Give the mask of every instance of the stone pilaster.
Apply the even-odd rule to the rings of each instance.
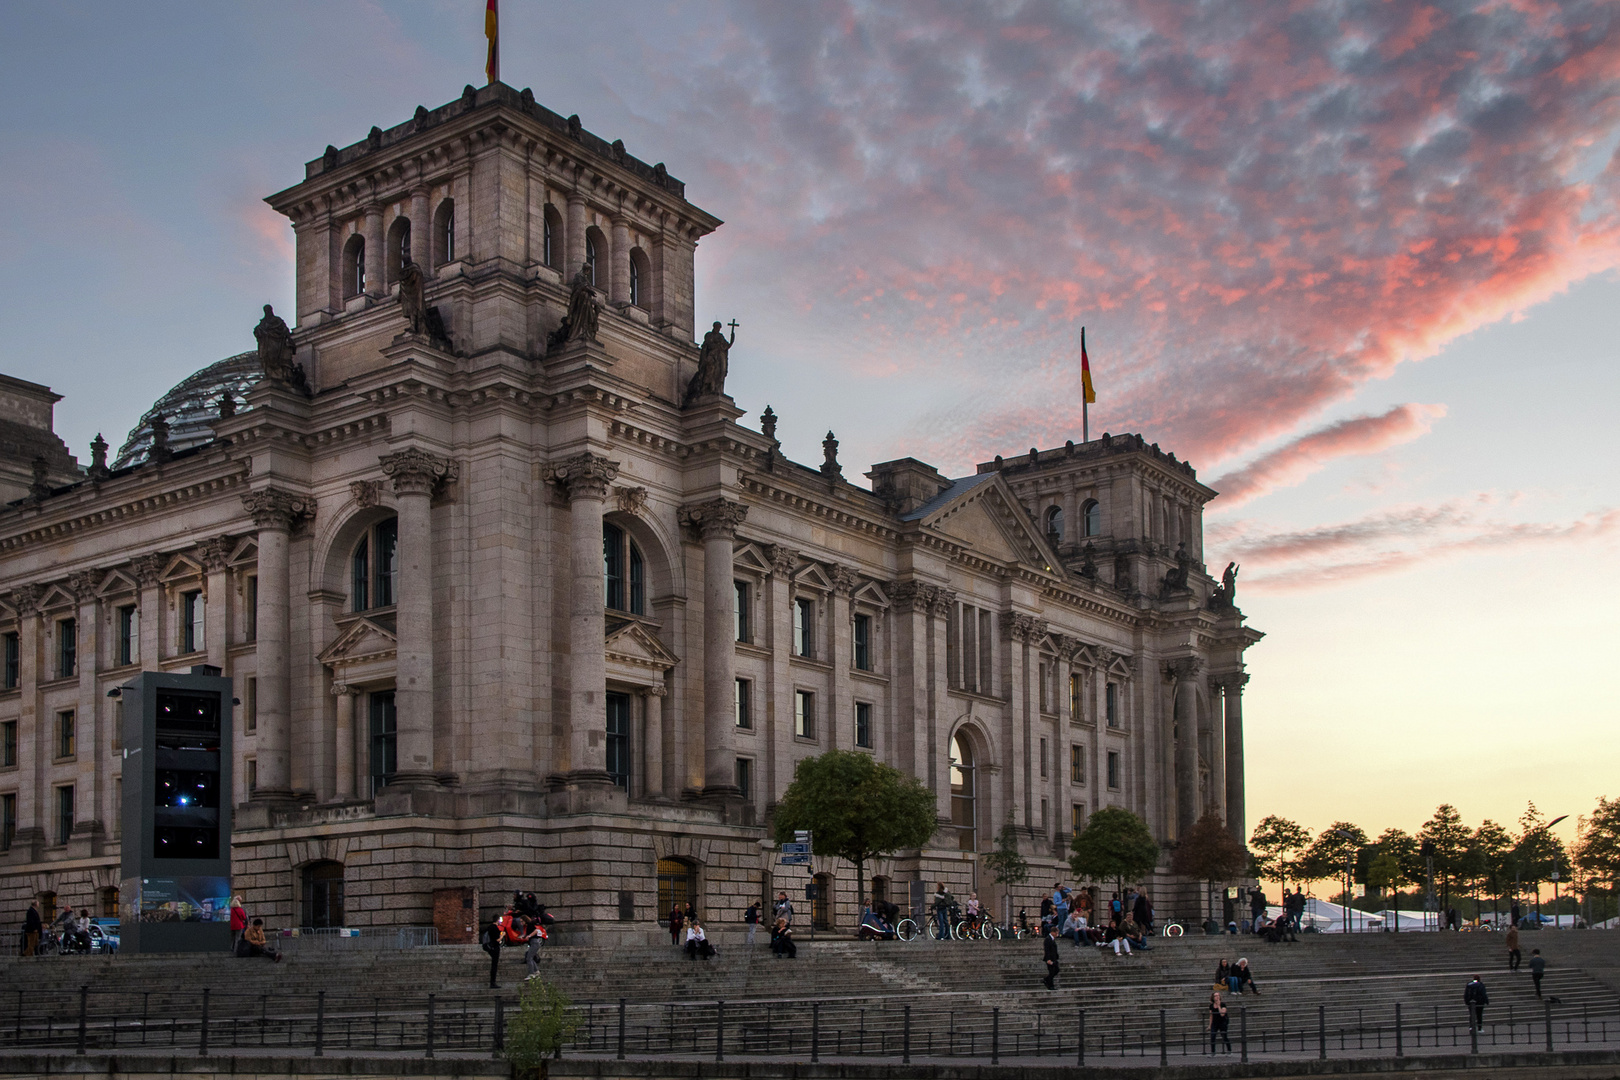
[[[315,513],[314,499],[271,487],[244,494],[243,503],[258,531],[258,556],[259,578],[257,617],[258,728],[257,751],[258,786],[252,797],[253,801],[268,802],[291,799],[290,654],[290,610],[289,535],[296,522]],[[143,609],[147,604],[147,590],[143,587]],[[145,645],[145,619],[143,615],[143,649]],[[155,656],[145,662],[152,666]]]
[[[605,761],[605,700],[606,686],[602,518],[609,486],[619,473],[619,464],[595,453],[585,451],[548,468],[547,479],[565,491],[569,500],[571,583],[568,674],[570,688],[566,743],[568,754],[567,783],[574,785],[612,787]],[[570,200],[570,221],[575,208]]]
[[[1164,662],[1165,679],[1173,683],[1173,790],[1169,803],[1177,829],[1177,837],[1185,836],[1200,815],[1197,763],[1197,681],[1203,665],[1202,659],[1194,655]]]
[[[382,221],[383,207],[377,204],[365,206],[365,222],[364,231],[365,241],[364,258],[366,294],[373,297],[381,297],[386,295],[387,288],[384,269],[385,244]]]
[[[338,801],[346,801],[354,798],[357,786],[356,763],[355,697],[361,692],[342,682],[334,682],[330,690],[336,701],[336,720],[334,730],[334,798]]]
[[[771,569],[766,589],[765,624],[768,636],[766,643],[770,651],[770,663],[763,701],[756,703],[763,715],[763,730],[758,733],[764,739],[765,757],[761,777],[765,802],[779,799],[790,781],[792,770],[791,759],[793,708],[791,669],[792,637],[792,581],[799,562],[800,553],[783,545],[768,545],[765,550]]]
[[[398,516],[398,583],[396,599],[396,664],[397,772],[391,782],[408,788],[438,786],[434,737],[434,647],[433,547],[431,499],[440,485],[457,477],[459,468],[454,461],[413,446],[381,457],[382,472],[392,480]]]
[[[854,571],[842,566],[834,566],[831,573],[834,589],[830,602],[829,639],[832,667],[833,706],[828,721],[829,748],[835,749],[855,746],[852,673],[854,667],[852,597],[860,581]]]
[[[665,793],[664,763],[663,702],[668,693],[665,686],[661,681],[642,690],[644,731],[642,740],[643,756],[643,797],[651,799],[661,799]]]
[[[1249,680],[1249,674],[1239,671],[1222,676],[1224,715],[1224,767],[1226,822],[1233,835],[1242,843],[1247,843],[1246,827],[1245,786],[1242,703],[1243,688]]]
[[[735,782],[735,741],[734,688],[735,683],[733,542],[737,528],[746,517],[747,507],[722,497],[683,507],[680,513],[681,524],[698,533],[704,546],[704,795],[731,798],[740,795]]]

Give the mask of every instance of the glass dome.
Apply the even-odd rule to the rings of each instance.
[[[161,414],[169,423],[169,446],[172,451],[181,451],[213,440],[213,423],[218,418],[219,402],[228,390],[241,407],[246,394],[264,375],[256,350],[229,357],[196,372],[168,391],[141,418],[120,449],[112,468],[119,469],[144,461],[152,446],[152,421]]]

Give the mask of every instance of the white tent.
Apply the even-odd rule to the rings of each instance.
[[[1303,922],[1306,928],[1313,928],[1324,933],[1342,933],[1345,927],[1345,908],[1316,898],[1307,898]],[[1365,912],[1355,909],[1349,909],[1350,928],[1352,932],[1378,932],[1384,930],[1385,922],[1382,914]],[[1283,909],[1273,907],[1267,912],[1274,915]],[[1403,927],[1405,922],[1405,913],[1403,913]]]

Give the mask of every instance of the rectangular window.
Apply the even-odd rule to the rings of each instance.
[[[133,604],[117,608],[117,623],[116,630],[115,663],[119,666],[129,665],[136,662],[138,655],[138,628],[137,609]]]
[[[58,713],[56,729],[57,735],[56,758],[61,759],[74,757],[76,753],[76,718],[74,710],[65,710]]]
[[[1109,728],[1119,728],[1118,699],[1117,684],[1111,682],[1106,684],[1105,693],[1105,707],[1106,723]]]
[[[1084,717],[1083,700],[1083,682],[1081,674],[1071,674],[1069,681],[1070,715],[1071,722],[1083,722]]]
[[[1120,786],[1120,754],[1116,751],[1108,751],[1106,760],[1107,786],[1112,790],[1117,790]]]
[[[386,607],[396,603],[397,567],[397,547],[398,523],[397,518],[390,518],[377,524],[374,529],[375,548],[373,555],[375,565],[373,573],[375,592],[373,607]]]
[[[71,784],[57,788],[56,841],[57,845],[66,845],[69,841],[73,831],[75,812],[75,789]]]
[[[1052,712],[1052,707],[1048,694],[1048,682],[1051,669],[1045,662],[1038,663],[1037,678],[1039,705],[1039,710],[1044,713]]]
[[[244,734],[252,734],[256,732],[257,722],[257,681],[256,676],[248,676],[245,680],[243,698]]]
[[[17,795],[8,793],[0,796],[0,851],[9,850],[15,836],[17,825]]]
[[[1048,749],[1047,739],[1043,737],[1039,741],[1039,769],[1041,778],[1047,778],[1048,774],[1048,757],[1047,753]]]
[[[1049,806],[1047,798],[1042,798],[1040,802],[1040,828],[1044,830],[1048,828],[1048,814]]]
[[[872,652],[872,619],[871,615],[857,614],[854,619],[854,665],[857,670],[873,671]]]
[[[1081,785],[1085,784],[1085,751],[1083,746],[1074,743],[1071,747],[1071,764],[1070,779],[1072,784]]]
[[[389,782],[397,769],[397,717],[394,690],[373,692],[368,695],[370,748],[369,770],[372,797]]]
[[[76,619],[69,618],[61,620],[57,623],[58,642],[57,667],[57,678],[66,678],[74,676],[77,672],[77,634]]]
[[[246,599],[244,615],[244,635],[246,641],[256,641],[258,586],[257,575],[246,578]]]
[[[978,692],[987,696],[993,696],[992,665],[994,637],[991,612],[982,609],[978,612],[979,620],[979,667]]]
[[[628,694],[609,692],[606,696],[606,769],[614,785],[628,792],[630,781],[630,756],[631,700]]]
[[[855,741],[857,747],[868,749],[873,748],[872,727],[872,705],[868,703],[855,703]]]
[[[256,758],[244,758],[244,780],[248,794],[253,794],[257,789],[257,767]]]
[[[794,653],[800,657],[813,658],[815,654],[814,645],[815,601],[810,599],[800,599],[795,602],[794,611]]]
[[[180,652],[187,653],[198,651],[204,644],[203,621],[204,608],[201,591],[189,591],[182,595]]]
[[[750,759],[738,758],[735,763],[735,779],[736,785],[745,800],[752,798],[751,769],[752,763]]]
[[[751,684],[749,680],[739,678],[735,680],[735,720],[737,728],[752,729],[751,704]]]
[[[814,693],[800,690],[795,692],[795,737],[810,739],[815,738]]]
[[[953,605],[954,620],[948,616],[947,679],[954,677],[954,686],[959,689],[989,696],[993,695],[992,670],[994,636],[992,612],[966,604]],[[956,655],[954,664],[950,659],[953,648]]]
[[[112,819],[111,826],[113,839],[121,837],[122,809],[122,783],[121,776],[113,778],[114,792],[114,798],[111,815]]]
[[[752,642],[750,620],[750,589],[748,583],[743,581],[734,581],[734,608],[735,640],[739,642]]]
[[[1085,822],[1085,805],[1076,803],[1071,805],[1071,830],[1072,834],[1077,835],[1083,831]]]
[[[18,687],[20,683],[20,642],[19,635],[15,632],[10,632],[3,635],[4,659],[4,689],[13,689]]]
[[[978,628],[977,609],[969,605],[962,605],[961,688],[970,692],[977,692],[979,688],[978,679]]]
[[[371,607],[370,598],[370,539],[363,536],[357,545],[351,560],[351,591],[353,610],[359,612],[367,610]]]
[[[18,722],[14,720],[0,724],[0,767],[12,768],[17,766],[18,752],[17,742],[18,728]]]

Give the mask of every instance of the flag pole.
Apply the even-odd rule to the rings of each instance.
[[[1085,326],[1081,327],[1081,372],[1082,394],[1082,443],[1089,442],[1089,404],[1095,400],[1095,396],[1085,339]]]

